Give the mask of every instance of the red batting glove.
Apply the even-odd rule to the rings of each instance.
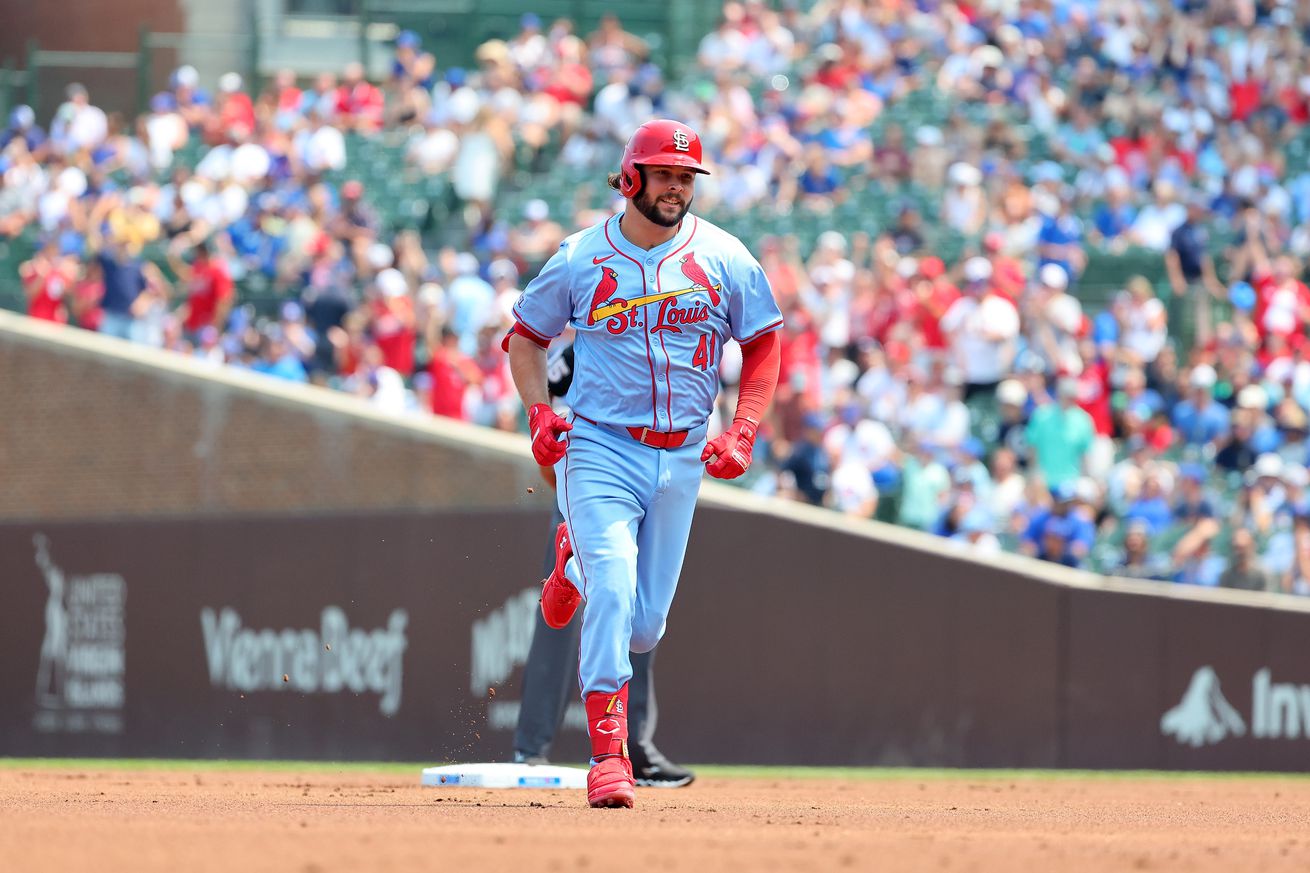
[[[745,473],[752,461],[753,444],[756,436],[756,425],[748,420],[740,419],[734,421],[728,430],[706,444],[701,456],[701,461],[709,461],[711,457],[717,456],[715,460],[705,465],[710,476],[721,479],[734,479]]]
[[[572,429],[572,425],[554,412],[548,404],[539,403],[532,406],[528,412],[532,443],[532,453],[538,464],[544,467],[552,467],[565,455],[566,445],[559,437]]]

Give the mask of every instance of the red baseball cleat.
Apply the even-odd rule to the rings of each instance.
[[[557,629],[563,628],[571,621],[582,598],[576,587],[565,576],[564,568],[568,560],[573,554],[566,524],[561,523],[557,530],[555,541],[556,562],[553,572],[544,580],[540,602],[544,620],[549,627]]]
[[[633,808],[635,796],[635,784],[630,759],[616,755],[599,760],[590,769],[588,775],[588,804],[594,808]]]

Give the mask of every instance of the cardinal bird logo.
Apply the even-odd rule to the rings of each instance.
[[[713,306],[718,307],[721,301],[717,287],[712,284],[701,266],[694,261],[694,252],[690,252],[680,259],[682,273],[695,285],[701,286],[707,290]]]
[[[613,268],[607,267],[601,267],[602,276],[594,290],[587,322],[589,326],[596,323],[596,310],[610,298],[616,291],[618,287],[617,274]]]

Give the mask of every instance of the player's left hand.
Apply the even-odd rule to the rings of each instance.
[[[734,479],[745,473],[752,461],[753,444],[756,436],[756,425],[747,420],[741,419],[734,421],[726,431],[707,443],[701,455],[701,461],[706,462],[706,469],[710,476],[721,479]]]

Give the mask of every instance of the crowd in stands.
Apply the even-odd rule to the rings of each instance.
[[[1310,11],[1305,3],[1246,0],[823,0],[810,4],[728,0],[719,26],[700,41],[696,69],[671,79],[644,42],[610,15],[590,35],[525,13],[516,35],[479,46],[474,69],[442,66],[409,31],[400,35],[387,81],[371,84],[358,64],[306,83],[282,72],[254,94],[231,72],[211,92],[192,67],[179,68],[140,119],[105,114],[78,85],[46,126],[20,106],[0,137],[0,237],[37,239],[39,250],[19,271],[32,314],[214,361],[354,392],[389,410],[428,412],[514,430],[523,418],[499,342],[519,290],[567,234],[622,206],[619,200],[503,203],[518,174],[542,178],[566,169],[605,177],[629,132],[649,116],[676,116],[701,131],[713,175],[698,180],[696,211],[735,229],[784,214],[828,223],[812,241],[784,231],[745,238],[765,267],[785,317],[781,384],[746,487],[930,531],[976,551],[1010,549],[1069,566],[1164,581],[1310,594],[1310,349],[1310,290],[1302,279],[1310,245],[1310,179],[1304,134],[1310,118]],[[398,148],[410,174],[450,179],[454,220],[435,227],[400,227],[383,217],[383,198],[348,157],[370,141]],[[1150,252],[1158,275],[1133,277],[1091,306],[1090,255]],[[277,311],[260,313],[236,292],[254,279],[278,293]],[[729,414],[735,372],[727,362],[722,416]],[[886,214],[864,220],[870,195]]]

